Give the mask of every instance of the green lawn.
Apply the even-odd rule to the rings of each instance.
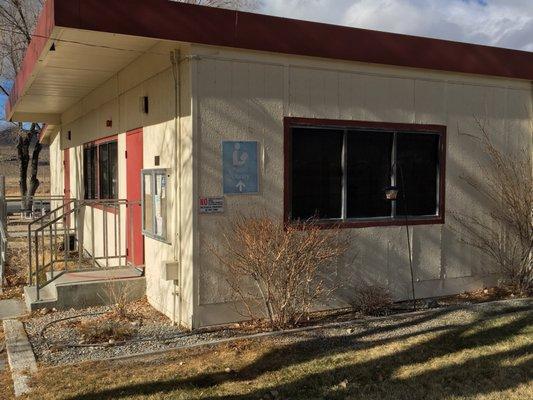
[[[133,361],[85,363],[74,367],[43,369],[34,379],[35,390],[30,399],[235,399],[363,399],[367,400],[402,399],[511,399],[518,400],[533,399],[533,315],[529,302],[519,307],[499,312],[483,312],[442,310],[430,315],[416,315],[393,324],[371,326],[363,333],[350,333],[344,328],[337,336],[325,337],[310,335],[304,342],[292,343],[275,340],[247,341],[194,351],[179,351],[163,356],[153,356]]]

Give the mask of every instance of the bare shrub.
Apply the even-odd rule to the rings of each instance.
[[[380,285],[372,285],[365,283],[360,283],[354,290],[354,296],[352,301],[352,305],[355,310],[365,315],[378,315],[385,314],[391,307],[393,303],[392,297],[388,289]]]
[[[348,237],[342,234],[338,228],[322,230],[315,220],[300,221],[286,226],[280,221],[274,220],[265,215],[255,216],[237,215],[228,226],[223,228],[223,242],[221,250],[212,248],[212,252],[227,269],[227,280],[233,291],[245,305],[248,316],[253,319],[267,318],[272,329],[284,329],[296,325],[308,315],[313,305],[319,300],[326,300],[336,288],[330,283],[326,282],[324,270],[346,252],[349,242]]]
[[[114,320],[105,320],[98,318],[99,319],[94,319],[83,321],[78,325],[77,329],[85,343],[96,343],[107,342],[111,339],[115,341],[121,341],[129,339],[134,334],[134,329],[127,323]]]
[[[481,136],[476,138],[488,156],[488,161],[486,165],[480,165],[480,170],[483,171],[484,182],[479,182],[472,177],[467,176],[462,178],[484,199],[490,204],[490,210],[479,217],[455,213],[454,218],[467,234],[467,238],[463,240],[466,244],[478,249],[492,260],[498,268],[506,284],[510,285],[523,294],[530,294],[533,290],[533,265],[532,261],[533,237],[533,181],[530,148],[525,149],[521,154],[505,154],[496,147],[490,137],[485,127],[478,120]]]
[[[104,295],[100,295],[101,300],[105,303],[108,302],[112,307],[112,315],[117,318],[123,320],[131,318],[128,312],[128,305],[132,300],[132,295],[133,287],[127,282],[110,278],[106,280],[104,291]]]

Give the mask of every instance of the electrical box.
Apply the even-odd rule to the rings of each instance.
[[[165,262],[164,263],[164,270],[163,279],[169,281],[175,281],[179,279],[179,263],[176,261],[167,261]]]

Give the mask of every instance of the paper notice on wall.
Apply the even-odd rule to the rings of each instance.
[[[157,235],[161,235],[162,233],[163,224],[163,220],[161,212],[161,197],[158,193],[157,195],[154,195],[154,209],[156,226],[155,227],[155,234]]]
[[[163,231],[163,218],[161,217],[157,217],[156,215],[155,224],[155,234],[159,236],[163,236],[164,232]]]

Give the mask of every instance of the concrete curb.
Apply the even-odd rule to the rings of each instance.
[[[28,384],[29,380],[29,375],[37,371],[37,365],[35,357],[22,323],[17,320],[4,320],[3,325],[5,337],[5,342],[9,365],[11,369],[15,395],[16,397],[30,392],[30,388]]]
[[[408,312],[385,316],[371,317],[363,317],[358,319],[310,326],[281,331],[270,331],[247,335],[243,335],[186,345],[180,345],[170,348],[155,350],[134,354],[103,358],[92,360],[87,360],[57,365],[49,368],[59,368],[93,362],[108,362],[121,361],[165,354],[180,350],[186,350],[204,347],[209,347],[231,342],[242,340],[259,339],[259,338],[285,336],[292,334],[323,329],[339,328],[349,326],[359,326],[370,322],[388,320],[394,321],[412,317],[428,315],[440,312],[444,310],[451,312],[459,310],[465,310],[478,308],[490,304],[500,307],[505,307],[509,304],[515,303],[522,303],[522,306],[527,305],[533,306],[533,298],[520,298],[518,299],[493,301],[493,302],[453,305],[442,308],[429,309],[412,312]]]

